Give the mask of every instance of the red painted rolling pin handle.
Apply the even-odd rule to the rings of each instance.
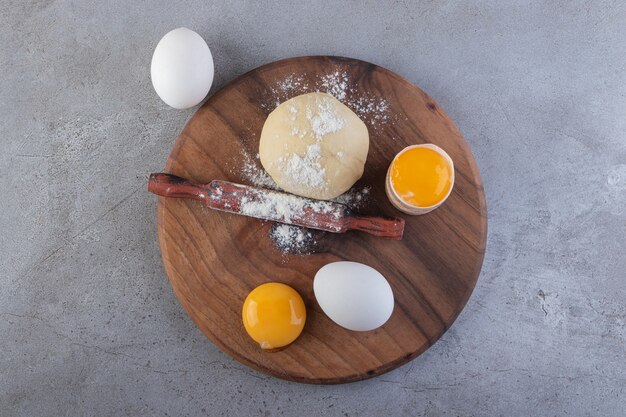
[[[189,198],[204,202],[208,202],[209,191],[205,185],[195,183],[172,174],[162,173],[154,173],[150,175],[148,183],[148,191],[154,194],[165,197],[182,198]]]
[[[363,216],[355,216],[350,218],[349,223],[349,229],[358,230],[377,236],[390,239],[398,240],[402,239],[405,224],[404,220],[399,218],[391,219],[387,219],[379,217]]]

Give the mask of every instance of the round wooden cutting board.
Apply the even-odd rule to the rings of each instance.
[[[210,210],[195,200],[158,198],[158,231],[164,265],[175,293],[188,314],[209,339],[238,361],[269,374],[289,380],[312,383],[344,383],[376,376],[404,364],[426,350],[449,328],[468,300],[480,272],[485,249],[487,226],[485,198],[479,172],[467,143],[445,112],[424,92],[393,72],[363,61],[334,57],[301,57],[275,62],[256,69],[238,78],[216,93],[194,114],[177,139],[166,166],[168,172],[202,183],[217,179],[250,184],[243,169],[246,159],[255,161],[261,129],[267,116],[279,102],[303,93],[325,89],[324,79],[340,75],[347,85],[343,102],[361,113],[370,133],[370,149],[363,178],[355,186],[369,185],[371,189],[367,204],[357,211],[361,213],[403,217],[406,221],[404,237],[401,241],[383,240],[358,231],[341,234],[321,233],[314,254],[284,254],[275,246],[269,234],[272,224],[251,218]],[[353,332],[335,325],[321,310],[313,294],[312,281],[319,268],[329,263],[342,260],[361,262],[378,270],[387,278],[394,292],[395,304],[392,316],[383,327],[368,332]],[[405,215],[393,208],[386,197],[384,187],[386,171],[395,154],[405,147],[417,143],[433,143],[444,149],[454,160],[456,177],[453,193],[442,206],[429,214],[418,216]],[[302,295],[307,307],[307,319],[303,333],[293,344],[277,352],[264,352],[247,336],[241,321],[242,303],[249,292],[261,283],[276,281],[291,285]],[[368,103],[386,103],[379,112],[362,113]]]

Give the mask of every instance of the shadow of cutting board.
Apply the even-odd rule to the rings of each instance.
[[[158,207],[158,232],[164,265],[175,293],[188,314],[207,337],[235,359],[260,371],[289,380],[312,383],[346,383],[382,374],[411,360],[437,341],[453,322],[468,300],[480,272],[485,249],[487,226],[485,198],[479,172],[467,143],[445,112],[424,92],[393,72],[363,61],[334,57],[299,57],[275,62],[256,69],[238,78],[216,93],[193,115],[177,139],[166,165],[167,171],[204,184],[215,178],[250,184],[242,169],[246,158],[254,160],[263,123],[277,103],[297,95],[323,88],[323,78],[340,74],[348,83],[343,101],[350,107],[361,107],[370,103],[385,103],[383,112],[361,114],[370,134],[370,149],[364,175],[357,185],[371,186],[368,203],[358,212],[403,217],[407,222],[402,241],[383,240],[360,232],[319,235],[315,254],[284,254],[275,246],[269,235],[272,224],[254,219],[210,210],[197,201],[159,198]],[[317,270],[325,264],[341,260],[357,261],[372,266],[387,278],[394,292],[395,304],[392,316],[384,326],[369,332],[353,332],[339,327],[324,315],[314,298],[312,281]],[[456,181],[452,194],[443,206],[424,216],[405,216],[390,205],[384,191],[385,173],[393,157],[404,147],[417,143],[433,143],[444,149],[455,161]],[[241,321],[242,303],[251,289],[270,280],[292,285],[302,296],[307,306],[307,321],[302,335],[291,345],[278,352],[264,352],[247,336]]]

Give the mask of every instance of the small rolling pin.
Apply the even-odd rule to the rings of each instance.
[[[400,218],[390,218],[356,215],[344,204],[328,201],[310,199],[283,192],[253,187],[220,180],[214,180],[205,185],[192,182],[177,176],[165,173],[154,173],[149,176],[148,191],[162,197],[189,198],[201,201],[209,208],[256,218],[337,233],[343,233],[349,230],[359,230],[380,237],[398,240],[403,236],[404,220]]]

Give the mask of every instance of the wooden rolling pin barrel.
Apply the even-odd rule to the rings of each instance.
[[[189,198],[201,201],[209,208],[252,217],[336,233],[344,233],[349,230],[358,230],[376,236],[391,239],[402,239],[404,227],[404,220],[400,218],[387,218],[371,216],[360,216],[353,213],[347,205],[329,201],[319,201],[273,190],[253,187],[220,180],[213,180],[208,184],[202,185],[168,173],[154,173],[149,176],[148,190],[153,193],[164,197],[183,198]],[[272,209],[272,202],[277,203],[285,200],[291,206],[302,208],[292,215],[287,216],[279,211]],[[246,211],[245,206],[250,203],[259,205],[264,204],[268,209],[262,212],[258,211]]]

